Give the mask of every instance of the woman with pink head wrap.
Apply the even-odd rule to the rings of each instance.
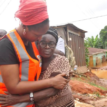
[[[68,81],[64,78],[65,74],[60,74],[52,78],[46,79],[44,80],[34,81],[35,78],[38,79],[40,74],[41,62],[40,57],[38,57],[38,53],[39,54],[34,42],[40,39],[42,35],[46,33],[49,28],[49,21],[48,16],[46,3],[42,0],[20,0],[20,5],[18,10],[15,14],[15,17],[19,18],[21,22],[21,23],[18,28],[15,29],[7,34],[7,38],[3,38],[0,42],[0,106],[1,107],[2,104],[7,107],[32,107],[33,101],[36,101],[44,99],[54,95],[57,93],[57,89],[61,89],[66,85]],[[12,95],[18,95],[18,99],[16,96],[12,101],[11,96]],[[11,94],[5,95],[5,91],[7,91]],[[1,46],[4,46],[3,49]],[[9,98],[8,99],[8,100],[5,99]]]
[[[35,41],[43,35],[48,30],[49,26],[49,21],[48,16],[46,3],[42,0],[20,0],[20,3],[18,11],[15,13],[15,17],[20,19],[21,23],[21,26],[20,24],[19,28],[16,29],[19,34],[23,36],[26,40],[33,41]]]

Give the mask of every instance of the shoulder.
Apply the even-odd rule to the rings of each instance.
[[[58,65],[57,66],[59,65],[60,66],[66,67],[64,66],[69,66],[69,60],[64,56],[58,55],[54,55],[56,56],[54,60],[54,63]]]
[[[15,52],[12,44],[8,38],[2,38],[4,39],[0,40],[0,65],[5,64],[18,64],[19,63]]]
[[[60,61],[65,62],[69,62],[67,58],[65,56],[59,55],[55,55],[56,57],[55,58],[58,62],[62,62]]]
[[[55,57],[54,64],[54,68],[56,71],[54,72],[59,71],[61,73],[66,73],[68,76],[71,68],[72,67],[70,67],[68,59],[64,56],[58,55]]]
[[[0,47],[5,47],[8,46],[6,47],[12,46],[12,44],[8,38],[7,37],[0,40]]]
[[[13,53],[14,49],[13,46],[9,39],[7,37],[0,40],[0,52],[4,53],[2,52],[6,53],[4,52],[8,53],[8,51],[12,51]]]

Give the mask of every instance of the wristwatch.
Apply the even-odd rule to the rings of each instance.
[[[30,92],[30,101],[34,101],[34,99],[33,92]]]

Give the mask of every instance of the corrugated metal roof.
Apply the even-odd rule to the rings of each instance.
[[[64,24],[55,26],[50,26],[53,27],[57,27],[55,28],[60,27],[66,27],[68,25],[75,27],[74,28],[79,30],[85,33],[88,32],[84,30],[79,28],[71,23],[66,23],[68,24]]]
[[[102,53],[107,52],[107,50],[105,49],[93,48],[88,48],[89,52],[89,55],[92,55]]]

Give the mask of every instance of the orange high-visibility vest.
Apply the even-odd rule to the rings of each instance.
[[[20,81],[35,81],[35,76],[38,81],[41,71],[41,59],[35,43],[35,42],[30,43],[32,44],[33,51],[35,56],[38,60],[32,58],[28,53],[22,40],[19,35],[16,31],[17,30],[14,30],[8,34],[7,35],[8,38],[11,42],[13,46],[19,61],[19,75]],[[33,106],[33,102],[24,102],[26,103],[15,104],[17,105],[7,106],[8,107],[31,107]],[[3,82],[2,77],[0,72],[0,94],[5,94],[4,91],[7,91],[5,84]]]

